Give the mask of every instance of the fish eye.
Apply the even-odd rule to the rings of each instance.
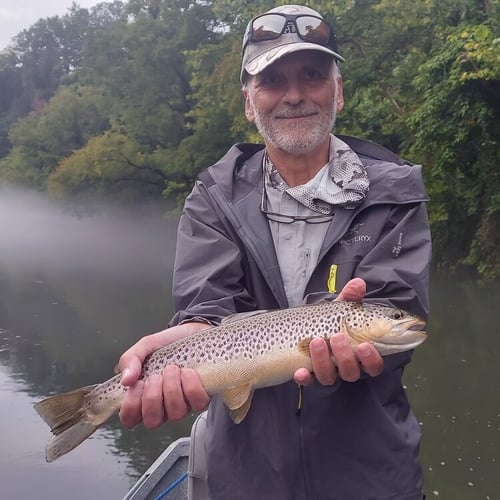
[[[402,311],[398,311],[400,310],[396,311],[395,311],[393,315],[394,319],[398,320],[402,318],[403,318],[403,314]]]

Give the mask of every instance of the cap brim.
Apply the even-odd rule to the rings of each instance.
[[[252,76],[260,73],[266,68],[284,56],[298,51],[311,50],[318,51],[329,54],[337,60],[344,62],[344,58],[329,48],[328,47],[312,43],[302,42],[294,42],[287,44],[278,46],[264,52],[247,63],[244,67],[245,71]]]

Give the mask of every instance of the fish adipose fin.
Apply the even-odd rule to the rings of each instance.
[[[230,415],[234,423],[239,424],[246,416],[250,408],[254,391],[251,383],[239,386],[230,388],[223,391],[222,396],[224,402],[229,409]]]
[[[47,462],[51,462],[73,449],[93,433],[107,418],[90,418],[84,406],[85,398],[91,391],[95,389],[98,385],[91,385],[74,391],[63,394],[50,397],[34,405],[35,409],[45,422],[49,425],[54,436],[47,445],[46,450],[46,458]]]

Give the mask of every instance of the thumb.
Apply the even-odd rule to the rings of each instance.
[[[127,352],[123,354],[118,365],[118,369],[121,374],[121,384],[128,387],[134,385],[140,377],[142,370],[142,363],[139,357],[127,351]]]
[[[137,356],[133,355],[127,356],[124,354],[120,360],[121,384],[128,387],[134,385],[138,380],[141,374],[142,370],[142,364],[140,360]]]
[[[139,378],[142,372],[142,365],[144,360],[149,353],[147,350],[143,350],[140,341],[130,348],[121,356],[117,367],[120,374],[121,372],[121,383],[125,386],[131,386],[135,384]]]
[[[363,279],[359,278],[354,278],[347,282],[339,294],[336,300],[343,301],[361,301],[366,294],[366,283]]]
[[[118,365],[118,372],[122,374],[121,383],[126,386],[130,386],[135,384],[139,378],[142,372],[142,365],[147,356],[153,352],[158,348],[156,340],[158,336],[154,334],[143,337],[126,351],[121,355]]]

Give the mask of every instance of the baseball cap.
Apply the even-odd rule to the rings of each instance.
[[[256,75],[285,55],[302,50],[315,50],[329,54],[338,61],[344,61],[343,57],[339,54],[335,36],[331,27],[318,12],[309,7],[298,5],[284,5],[272,9],[261,15],[254,18],[248,23],[243,40],[243,53],[240,79],[243,84],[245,78],[245,74]]]

